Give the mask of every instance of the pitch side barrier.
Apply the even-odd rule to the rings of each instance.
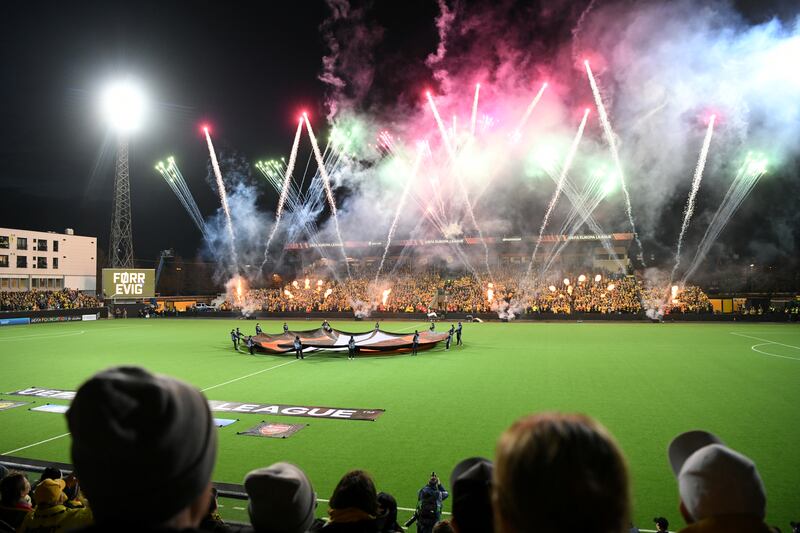
[[[71,474],[74,470],[72,464],[49,461],[45,461],[6,455],[0,455],[0,463],[10,470],[15,470],[30,473],[35,473],[40,474],[48,467],[55,467],[59,468],[64,476]],[[218,497],[243,501],[247,501],[248,497],[243,486],[237,484],[217,482],[212,482],[212,485],[217,489]],[[234,526],[234,532],[239,528],[249,527],[249,524],[229,520],[225,519],[226,524]]]
[[[798,316],[784,313],[770,313],[758,315],[699,313],[673,313],[663,316],[663,322],[751,322],[755,323],[768,322],[798,322]],[[653,322],[643,313],[573,313],[569,314],[538,312],[518,315],[513,321],[555,321],[642,322]],[[282,312],[257,312],[247,316],[251,319],[306,319],[321,320],[326,319],[347,320],[363,320],[354,316],[352,312],[284,311]],[[431,320],[425,313],[399,313],[373,312],[367,317],[362,319],[366,321],[397,320],[406,320],[422,322]],[[496,313],[477,313],[452,312],[437,314],[437,321],[468,321],[468,317],[477,318],[483,321],[502,321]],[[242,316],[240,312],[230,311],[188,311],[177,316],[182,317],[215,318],[238,318]]]
[[[42,473],[46,467],[54,466],[60,469],[63,475],[68,475],[74,471],[72,464],[16,457],[5,455],[0,455],[0,462],[10,470],[14,470],[31,473]],[[218,482],[212,482],[213,487],[217,489],[218,497],[247,502],[248,498],[243,485]],[[252,532],[251,524],[228,519],[223,518],[231,533]],[[409,516],[413,509],[398,506],[399,511]],[[657,533],[657,530],[645,529],[638,529],[643,533]],[[318,498],[318,504],[328,502],[328,500]],[[449,516],[449,512],[442,513]]]
[[[108,318],[108,309],[104,307],[99,307],[95,308],[59,309],[32,311],[0,311],[0,323],[8,320],[9,325],[16,324],[39,323],[64,322],[88,320],[90,315],[95,318]]]

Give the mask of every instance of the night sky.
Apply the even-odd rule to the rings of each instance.
[[[102,250],[107,251],[112,196],[114,143],[99,115],[97,100],[103,85],[125,74],[142,81],[154,103],[147,123],[131,142],[131,176],[135,256],[140,260],[154,260],[161,249],[173,247],[182,255],[192,257],[200,246],[200,235],[152,165],[169,154],[175,156],[204,215],[211,215],[219,203],[206,181],[208,155],[198,125],[208,121],[218,150],[235,150],[251,161],[285,155],[290,147],[298,109],[308,109],[318,128],[323,128],[324,85],[317,79],[325,49],[319,26],[331,12],[323,1],[310,0],[299,2],[42,2],[34,1],[5,3],[0,28],[0,62],[3,71],[0,146],[0,226],[59,231],[72,227],[77,234],[97,236]],[[423,84],[427,73],[418,68],[427,53],[436,48],[436,1],[377,2],[369,11],[371,22],[385,29],[381,53],[400,69],[404,60]],[[737,2],[738,9],[756,23],[774,14],[789,16],[794,9],[789,2]],[[553,32],[569,31],[569,24]]]

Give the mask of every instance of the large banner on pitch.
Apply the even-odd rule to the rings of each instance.
[[[155,296],[155,269],[102,269],[103,294],[105,298],[112,299],[128,299],[151,298]]]

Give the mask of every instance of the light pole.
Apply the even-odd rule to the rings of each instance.
[[[109,85],[102,94],[101,104],[104,117],[110,127],[117,135],[117,147],[111,231],[109,249],[109,263],[111,268],[130,268],[134,267],[133,254],[130,195],[130,181],[128,155],[128,139],[140,126],[146,110],[146,100],[140,88],[129,80],[123,80]]]

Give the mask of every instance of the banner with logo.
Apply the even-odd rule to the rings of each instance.
[[[218,412],[246,413],[319,418],[351,420],[365,420],[374,421],[385,411],[381,409],[364,409],[306,406],[275,404],[257,404],[216,401],[209,401],[210,410]]]
[[[237,432],[238,435],[255,436],[259,437],[280,438],[286,438],[291,436],[307,426],[307,424],[294,424],[272,423],[264,421],[263,422],[254,427],[242,432]]]
[[[25,405],[29,404],[31,402],[19,402],[0,400],[0,411],[8,410]]]

